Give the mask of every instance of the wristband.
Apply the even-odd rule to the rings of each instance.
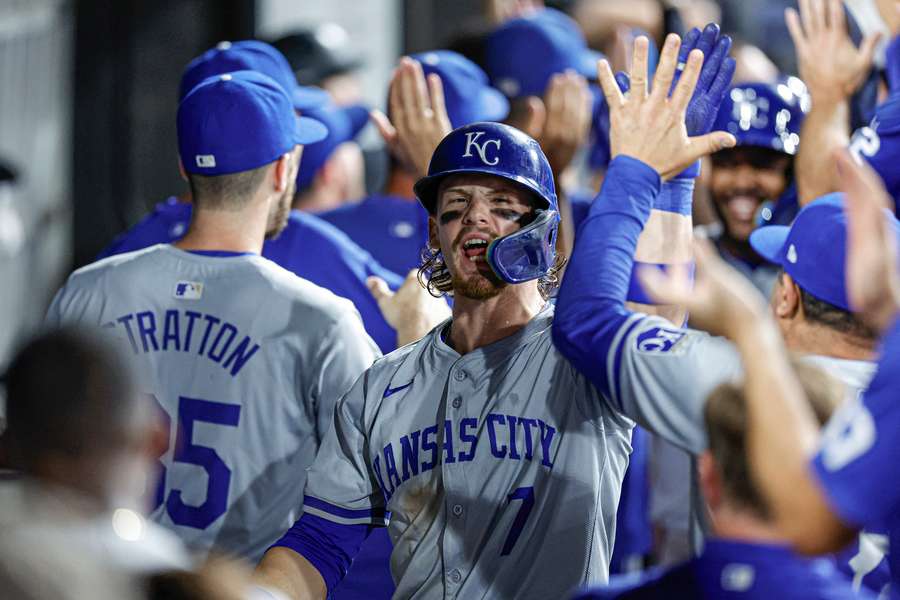
[[[679,176],[661,184],[659,193],[655,198],[653,202],[653,209],[667,212],[671,212],[687,216],[692,214],[694,179]],[[699,161],[695,166],[699,172]],[[687,170],[693,169],[693,166]]]

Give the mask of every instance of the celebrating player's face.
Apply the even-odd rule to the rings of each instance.
[[[487,248],[491,241],[520,229],[533,210],[527,193],[500,178],[486,175],[456,175],[448,178],[442,183],[438,198],[438,208],[432,229],[433,242],[439,244],[446,264],[452,276],[454,294],[474,299],[486,299],[497,295],[507,284],[498,278],[487,262]]]
[[[716,210],[722,220],[727,235],[736,241],[746,242],[756,225],[757,213],[764,201],[777,199],[784,191],[787,185],[787,177],[786,173],[790,158],[782,153],[762,148],[742,147],[721,151],[713,155],[713,167],[710,186]]]

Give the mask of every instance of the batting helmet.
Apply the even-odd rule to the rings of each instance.
[[[744,83],[733,86],[721,104],[713,130],[727,131],[736,137],[738,146],[755,146],[773,149],[786,154],[795,155],[800,141],[800,126],[804,116],[808,109],[808,98],[805,87],[799,79],[788,78],[776,84],[754,83]]]
[[[519,283],[543,277],[554,265],[559,216],[553,176],[549,163],[538,143],[526,134],[510,126],[493,122],[479,122],[455,129],[440,142],[431,159],[427,175],[415,183],[415,195],[429,213],[434,215],[437,207],[437,193],[440,182],[448,176],[467,173],[493,175],[513,183],[532,193],[539,203],[532,221],[512,234],[493,240],[487,251],[487,261],[498,277],[510,283]]]

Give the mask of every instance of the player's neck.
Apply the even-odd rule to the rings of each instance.
[[[822,355],[840,359],[867,361],[873,361],[877,359],[876,349],[874,341],[862,339],[839,332],[824,326],[812,324],[800,318],[796,318],[787,323],[780,323],[783,337],[788,350],[799,354]]]
[[[771,544],[778,544],[787,543],[787,541],[774,524],[769,523],[760,517],[746,511],[725,506],[721,506],[713,512],[712,518],[714,535],[719,539],[748,543]]]
[[[407,199],[411,201],[415,201],[415,195],[413,189],[416,178],[400,168],[395,168],[390,171],[384,190],[385,195]]]
[[[509,336],[522,329],[541,310],[545,303],[537,290],[536,285],[521,284],[504,288],[498,296],[485,300],[475,300],[459,296],[454,297],[453,317],[448,344],[461,355]]]
[[[195,204],[188,233],[174,245],[182,250],[212,250],[219,251],[261,253],[266,231],[268,216],[266,211],[257,206],[238,211],[201,209]]]

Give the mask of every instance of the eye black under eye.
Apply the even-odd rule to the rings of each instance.
[[[462,216],[462,211],[456,210],[449,210],[442,213],[439,218],[441,224],[446,224],[452,221],[458,220]]]
[[[514,222],[518,222],[522,219],[524,215],[514,210],[501,208],[497,208],[492,210],[491,212],[496,215],[500,217]]]

